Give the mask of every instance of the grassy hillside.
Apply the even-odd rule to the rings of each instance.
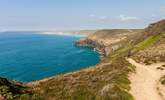
[[[139,48],[143,50],[140,50],[140,52],[138,52],[132,57],[138,62],[144,63],[146,64],[150,64],[158,62],[165,62],[165,25],[162,23],[165,23],[165,20],[161,20],[163,21],[158,22],[158,24],[152,24],[152,27],[154,28],[149,27],[149,29],[145,29],[150,32],[151,32],[150,35],[152,35],[147,38],[149,39],[147,39],[143,42],[139,43],[135,49],[133,50],[135,51],[139,49]],[[147,47],[145,50],[144,47],[145,47],[147,46]]]
[[[134,70],[134,67],[132,66],[122,58],[118,58],[120,59],[120,62],[117,60],[112,63],[111,63],[104,65],[101,64],[96,67],[98,68],[93,68],[85,70],[70,74],[66,75],[63,75],[59,77],[53,78],[45,82],[42,82],[38,91],[35,91],[40,95],[45,97],[49,97],[46,99],[50,99],[54,98],[56,100],[133,100],[132,96],[128,93],[128,92],[130,88],[129,86],[130,82],[127,77],[127,76],[129,72]]]
[[[129,36],[129,33],[138,32],[143,31],[140,29],[103,29],[105,30],[100,30],[96,32],[95,33],[90,35],[89,38],[96,39],[94,38],[98,39],[101,38],[99,39],[104,39],[113,37],[117,35],[125,33],[124,35],[128,34]]]
[[[93,34],[89,35],[87,38],[91,40],[96,41],[99,43],[103,43],[105,46],[109,46],[113,44],[117,43],[123,40],[127,40],[128,38],[129,37],[135,34],[144,31],[141,29],[112,29],[110,30],[101,30],[97,31]]]

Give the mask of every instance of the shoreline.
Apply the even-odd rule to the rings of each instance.
[[[10,33],[13,32],[18,32],[20,34],[21,33],[25,34],[29,33],[43,35],[54,35],[65,36],[78,37],[87,37],[88,35],[87,34],[79,33],[79,34],[75,32],[56,32],[42,31],[2,31],[4,32],[0,32],[0,34],[4,34],[10,32]]]
[[[106,45],[105,47],[104,43],[101,42],[101,43],[95,40],[90,39],[86,38],[83,38],[75,42],[75,45],[79,47],[90,47],[94,49],[94,51],[97,51],[100,55],[105,57],[107,54],[106,49]]]
[[[35,80],[30,82],[20,82],[26,85],[25,86],[31,87],[36,86],[38,86],[40,83],[45,82],[52,79],[56,78],[63,77],[70,75],[72,75],[83,72],[89,72],[93,70],[95,70],[95,69],[97,66],[98,65],[101,63],[99,62],[95,65],[91,66],[78,70],[73,71],[71,72],[63,73],[56,75],[44,78],[39,80]]]
[[[107,56],[103,53],[103,52],[98,49],[97,48],[97,47],[90,47],[92,48],[93,48],[94,51],[99,53],[100,57],[100,61],[94,65],[92,66],[88,66],[88,67],[73,71],[59,74],[57,75],[55,75],[48,77],[38,80],[34,80],[30,82],[21,82],[23,83],[27,84],[26,85],[31,87],[32,84],[32,88],[34,86],[36,86],[43,82],[50,80],[54,78],[58,78],[58,77],[70,75],[75,74],[80,72],[94,70],[97,66],[98,65],[102,63],[100,63],[102,60],[103,59]],[[91,46],[78,46],[81,47],[89,47]],[[77,42],[74,42],[76,46],[77,46],[76,43]]]
[[[50,35],[57,35],[64,36],[68,36],[81,37],[87,37],[87,35],[83,34],[78,34],[67,32],[69,33],[63,32],[42,32],[39,34]]]
[[[51,77],[55,77],[59,75],[67,74],[68,73],[72,73],[76,71],[77,71],[88,68],[92,65],[87,65],[89,66],[82,66],[83,68],[71,71],[57,74],[55,75],[53,75],[43,78],[40,79],[27,81],[21,80],[17,79],[19,80],[15,79],[13,79],[5,77],[3,78],[7,78],[9,80],[22,83],[29,83],[30,82],[43,80],[48,78],[49,79]],[[97,51],[98,55],[98,60],[99,58],[98,62],[95,63],[91,66],[94,66],[100,62],[100,53],[98,52]],[[70,34],[68,35],[67,36],[75,36],[74,34]],[[66,36],[65,34],[64,35],[62,34],[58,34],[59,35]],[[92,51],[90,52],[94,52],[93,48],[92,50],[91,48]],[[52,35],[56,35],[57,34],[52,34]],[[79,40],[79,38],[75,39],[78,40]],[[76,42],[71,43],[74,44]],[[82,38],[84,37],[79,37]],[[73,45],[73,46],[74,46],[75,45]],[[82,49],[83,49],[83,48],[82,47]],[[96,51],[95,50],[95,52],[96,52]]]

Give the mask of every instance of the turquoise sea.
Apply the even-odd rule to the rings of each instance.
[[[60,74],[77,70],[88,67],[92,65],[94,65],[100,61],[100,55],[95,51],[91,48],[87,48],[79,47],[74,46],[74,42],[80,38],[81,37],[72,36],[52,35],[48,35],[38,34],[41,32],[0,32],[0,76],[8,78],[14,80],[25,82],[27,82],[35,80],[39,80],[48,77]]]

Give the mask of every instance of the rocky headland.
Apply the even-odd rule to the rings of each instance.
[[[78,46],[86,46],[95,48],[104,55],[108,55],[118,49],[123,46],[124,41],[128,40],[128,38],[132,37],[130,36],[136,34],[142,31],[142,29],[113,29],[109,30],[101,30],[97,31],[93,34],[92,34],[85,38],[81,39],[75,43]]]

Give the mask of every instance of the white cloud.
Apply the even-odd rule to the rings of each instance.
[[[158,16],[155,14],[151,14],[151,16],[149,17],[154,18]]]
[[[119,19],[122,21],[135,21],[139,20],[139,18],[132,16],[119,15]]]
[[[102,20],[107,20],[109,18],[106,16],[100,16],[99,19]]]
[[[130,16],[122,15],[122,14],[116,17],[111,16],[111,17],[104,15],[98,16],[94,14],[90,14],[89,17],[91,17],[92,20],[98,22],[110,23],[111,21],[112,23],[115,22],[113,23],[120,22],[120,23],[123,22],[136,22],[140,20],[138,17]]]
[[[95,14],[90,14],[89,17],[95,17]]]
[[[90,17],[92,21],[101,22],[107,22],[111,19],[107,16],[103,15],[99,16],[94,14],[90,14],[89,17]]]

